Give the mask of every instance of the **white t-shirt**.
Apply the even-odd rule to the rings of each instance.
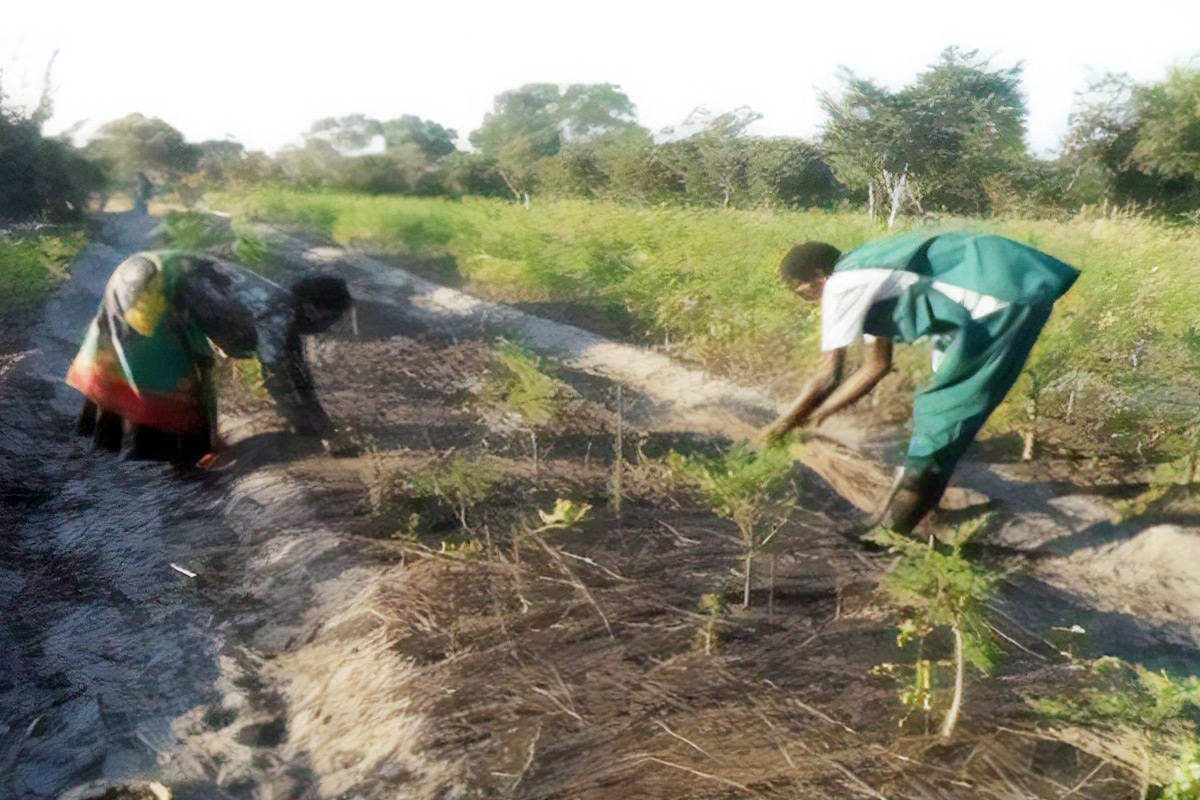
[[[873,305],[899,296],[923,277],[911,272],[881,268],[864,268],[832,273],[823,288],[821,311],[822,322],[821,349],[827,351],[848,347],[864,335],[863,328],[867,314]],[[993,296],[983,294],[939,281],[932,281],[932,288],[967,309],[973,319],[978,319],[1007,307],[1009,303]],[[935,347],[934,358],[935,370],[941,353]]]

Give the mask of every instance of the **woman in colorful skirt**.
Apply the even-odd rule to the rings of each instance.
[[[793,405],[763,433],[769,442],[806,423],[817,424],[865,396],[891,370],[893,342],[911,343],[928,338],[933,342],[933,380],[915,396],[912,436],[905,463],[879,517],[881,525],[908,534],[940,501],[956,465],[984,423],[1016,381],[1056,301],[1070,289],[1079,271],[1040,251],[1000,236],[920,231],[878,239],[844,255],[832,245],[813,241],[794,247],[780,264],[782,279],[804,298],[821,301],[823,355],[816,374],[810,379]],[[865,364],[843,381],[847,347],[861,338],[868,342]]]
[[[351,299],[344,280],[333,275],[309,275],[286,289],[245,268],[200,255],[176,251],[139,252],[120,264],[110,278],[98,311],[65,380],[87,398],[77,426],[81,434],[93,436],[97,446],[134,457],[192,462],[217,449],[217,398],[213,376],[214,346],[233,358],[257,357],[262,366],[265,387],[295,431],[328,439],[335,427],[317,399],[300,337],[329,329],[350,307]]]

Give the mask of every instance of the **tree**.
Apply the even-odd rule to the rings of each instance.
[[[417,147],[424,156],[431,162],[454,153],[457,149],[455,143],[458,135],[455,130],[446,128],[430,120],[424,120],[414,115],[404,115],[398,118],[381,123],[381,131],[388,151],[410,145]]]
[[[22,219],[39,216],[58,219],[74,216],[85,207],[89,194],[102,186],[104,177],[97,166],[83,159],[66,138],[51,138],[43,136],[41,128],[52,112],[52,93],[48,66],[42,94],[34,110],[28,112],[8,102],[0,86],[0,219]]]
[[[557,155],[564,142],[593,140],[635,126],[633,105],[625,94],[612,84],[572,84],[562,89],[553,84],[529,84],[518,89],[502,93],[495,98],[493,110],[486,115],[481,126],[470,134],[469,140],[486,157],[494,160],[498,172],[516,199],[527,204],[538,173],[538,161]]]
[[[757,206],[790,208],[801,207],[829,206],[839,198],[843,190],[818,148],[802,139],[784,137],[751,139],[748,159],[746,192],[750,204]]]
[[[309,131],[303,135],[306,142],[315,141],[326,142],[341,155],[353,155],[367,150],[379,139],[383,137],[383,124],[360,113],[339,117],[329,117],[318,120],[311,125]]]
[[[1200,179],[1200,69],[1173,68],[1163,82],[1139,88],[1134,93],[1139,124],[1137,142],[1130,155],[1132,161],[1139,166],[1167,177],[1186,177]]]
[[[749,165],[750,147],[745,133],[747,128],[762,116],[748,107],[741,107],[715,116],[706,107],[698,107],[687,117],[681,127],[684,131],[695,130],[690,136],[664,147],[664,158],[678,178],[687,197],[704,203],[727,207],[733,201],[735,194],[744,183]],[[676,132],[669,128],[665,133],[670,135]]]
[[[160,119],[146,117],[138,112],[103,125],[84,148],[85,155],[104,164],[114,183],[123,184],[131,180],[137,172],[142,172],[158,183],[170,183],[196,169],[200,153],[195,146],[187,143],[182,133]]]
[[[197,169],[201,177],[209,184],[224,185],[229,182],[229,174],[234,165],[245,157],[245,148],[241,143],[231,140],[208,140],[195,145],[198,153],[197,164]]]
[[[311,189],[327,187],[337,183],[344,170],[347,159],[337,149],[331,142],[324,138],[311,138],[301,147],[290,147],[282,149],[275,157],[281,176],[290,183]]]
[[[1191,211],[1200,201],[1200,146],[1192,139],[1200,128],[1200,114],[1195,107],[1200,72],[1174,70],[1163,83],[1139,86],[1126,74],[1107,74],[1089,84],[1078,96],[1063,144],[1063,162],[1072,173],[1067,189],[1072,201],[1124,206],[1130,204],[1179,212]]]
[[[1144,182],[1145,177],[1138,170],[1128,170],[1127,161],[1137,140],[1136,112],[1133,103],[1133,80],[1126,74],[1107,73],[1077,93],[1073,109],[1068,118],[1068,131],[1062,142],[1060,161],[1069,175],[1063,193],[1064,199],[1074,204],[1098,204],[1102,202],[1124,202],[1126,193],[1135,184]]]
[[[615,84],[571,84],[563,91],[556,115],[564,128],[566,141],[592,140],[637,128],[635,108],[629,98]]]
[[[497,171],[494,160],[477,153],[457,152],[446,157],[439,165],[439,171],[443,176],[445,191],[453,195],[467,194],[488,197],[506,197],[509,193],[509,189]]]
[[[225,167],[226,174],[230,182],[237,185],[252,186],[278,181],[283,179],[282,171],[276,161],[261,151],[250,151],[238,160],[229,162]]]
[[[988,196],[983,182],[1005,170],[1025,153],[1024,136],[1027,110],[1019,90],[1021,66],[995,70],[974,51],[965,52],[952,47],[911,85],[896,93],[846,70],[840,95],[823,94],[819,102],[828,116],[822,140],[837,178],[867,198],[872,212],[885,191],[891,202],[891,220],[906,206],[923,203],[950,211],[979,213],[988,209]]]

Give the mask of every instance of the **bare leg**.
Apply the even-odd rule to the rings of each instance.
[[[179,437],[179,448],[178,463],[187,466],[193,466],[210,451],[210,443],[208,435],[185,435]]]
[[[120,416],[111,412],[100,410],[96,418],[93,436],[93,448],[115,452],[121,451],[123,429],[123,422]]]
[[[211,423],[205,423],[205,430],[198,434],[184,435],[178,437],[179,451],[178,449],[177,463],[187,466],[194,465],[211,452],[215,452],[217,448],[212,431]]]
[[[99,410],[95,403],[89,399],[85,399],[81,412],[76,422],[76,433],[83,436],[93,436],[96,429],[97,418]]]
[[[123,440],[123,457],[128,460],[170,461],[177,457],[179,448],[179,437],[148,426],[132,424],[126,421]]]

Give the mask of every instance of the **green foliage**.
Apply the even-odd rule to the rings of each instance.
[[[738,189],[746,183],[751,151],[746,129],[762,116],[746,106],[716,116],[703,107],[692,112],[682,125],[685,130],[699,128],[697,132],[683,139],[666,144],[661,149],[661,158],[674,175],[684,195],[691,201],[706,205],[729,206],[734,199]]]
[[[181,250],[202,251],[234,241],[235,236],[228,220],[209,214],[194,212],[173,212],[168,213],[163,223],[163,240],[168,247]]]
[[[1074,722],[1088,724],[1101,720],[1150,732],[1173,735],[1195,731],[1194,724],[1185,712],[1191,706],[1200,707],[1200,678],[1193,676],[1183,679],[1173,678],[1164,671],[1152,671],[1111,656],[1106,656],[1090,662],[1082,680],[1068,694],[1052,697],[1028,698],[1029,705],[1043,715]]]
[[[228,359],[232,378],[252,397],[263,402],[270,400],[270,396],[266,388],[261,364],[257,358],[247,358],[245,359]]]
[[[223,257],[231,257],[238,262],[269,278],[276,278],[284,263],[270,242],[250,227],[232,226],[229,219],[217,215],[199,212],[172,212],[168,213],[164,218],[162,235],[164,245],[170,248],[200,252],[213,251]]]
[[[671,466],[681,479],[695,490],[719,516],[734,521],[748,538],[752,538],[746,532],[756,529],[772,507],[782,502],[788,485],[787,479],[794,462],[786,447],[776,447],[757,451],[745,444],[739,443],[728,449],[722,456],[712,457],[701,455],[685,457],[673,452],[669,457]]]
[[[733,521],[738,529],[745,560],[743,606],[748,608],[753,560],[778,532],[786,521],[791,509],[789,476],[794,463],[787,447],[772,447],[757,451],[745,444],[734,445],[718,458],[701,455],[685,457],[673,452],[668,457],[667,462],[672,474],[705,501],[717,515]]]
[[[1142,166],[1168,177],[1187,176],[1200,179],[1200,68],[1176,68],[1170,70],[1165,81],[1142,88],[1136,93],[1140,124],[1137,143],[1130,157]]]
[[[565,529],[575,526],[586,519],[591,509],[591,505],[587,503],[577,503],[568,499],[558,498],[553,509],[549,512],[538,510],[538,515],[544,529]]]
[[[673,353],[743,381],[791,387],[815,357],[818,308],[784,291],[775,270],[783,253],[799,240],[818,238],[848,250],[879,234],[862,213],[799,211],[765,213],[715,209],[635,208],[608,202],[564,201],[542,203],[529,210],[471,197],[462,201],[262,191],[245,196],[219,196],[220,205],[269,222],[301,225],[345,243],[370,240],[419,258],[453,256],[465,289],[507,302],[571,302],[607,315],[615,310],[637,321],[634,331],[671,344]],[[1187,436],[1200,389],[1200,354],[1192,293],[1180,289],[1200,285],[1200,233],[1143,220],[1078,218],[1068,221],[995,219],[957,222],[953,226],[1000,234],[1041,249],[1083,270],[1079,281],[1058,304],[1027,366],[1040,380],[1040,416],[1048,422],[1041,453],[1065,449],[1087,456],[1142,454],[1147,459],[1179,460],[1193,448]],[[1020,384],[985,427],[984,437],[1026,428],[1028,390]],[[905,393],[925,379],[927,366],[913,358],[899,386]]]
[[[188,143],[180,132],[159,118],[148,118],[138,112],[102,125],[84,149],[84,153],[91,159],[104,165],[112,180],[118,185],[125,185],[139,172],[146,173],[155,183],[171,183],[196,169],[200,158],[200,149]]]
[[[824,94],[820,104],[829,117],[822,140],[838,178],[863,194],[872,182],[878,191],[885,182],[884,171],[896,176],[907,170],[912,191],[928,207],[959,213],[980,213],[989,207],[984,181],[1005,171],[1011,162],[1025,153],[1024,138],[1027,109],[1020,91],[1021,66],[996,70],[975,51],[965,52],[952,47],[911,85],[895,93],[846,71],[840,96]]]
[[[1200,86],[1199,71],[1176,69],[1161,83],[1138,85],[1127,74],[1107,74],[1092,83],[1081,94],[1069,122],[1062,161],[1073,172],[1063,199],[1068,203],[1092,203],[1104,207],[1154,209],[1184,218],[1200,204],[1200,178],[1196,168],[1200,163],[1200,141],[1196,140],[1200,117],[1190,100]]]
[[[453,129],[446,128],[435,122],[412,115],[404,115],[398,118],[382,122],[380,128],[380,132],[389,151],[398,149],[406,145],[415,146],[427,159],[434,160],[456,152],[455,142],[458,133]]]
[[[279,174],[266,179],[314,189],[337,189],[378,194],[436,195],[458,192],[453,174],[458,163],[449,157],[458,155],[454,143],[457,133],[432,121],[409,115],[381,122],[360,113],[337,118],[331,117],[316,121],[304,135],[305,143],[299,147],[284,148],[274,160]]]
[[[697,632],[694,644],[697,650],[701,650],[707,655],[711,655],[716,652],[720,644],[720,634],[717,627],[717,623],[728,608],[724,595],[717,593],[707,593],[700,598],[699,607],[701,611],[706,617],[705,621]]]
[[[529,84],[518,89],[502,93],[495,98],[493,110],[485,115],[482,125],[470,135],[470,141],[487,158],[492,160],[498,173],[516,198],[527,200],[537,178],[539,161],[557,154],[564,143],[573,140],[591,140],[635,126],[633,106],[628,97],[613,84],[574,84],[561,89],[555,84]]]
[[[411,488],[416,493],[436,496],[453,508],[464,530],[470,530],[469,515],[471,508],[484,500],[500,480],[500,474],[480,460],[464,457],[454,457],[446,464],[434,470],[422,473],[411,478]]]
[[[279,258],[269,242],[260,236],[250,231],[235,229],[234,254],[238,262],[250,267],[269,278],[279,265]]]
[[[514,342],[502,341],[493,350],[492,364],[480,393],[480,399],[486,407],[517,415],[530,425],[543,426],[551,423],[561,409],[563,401],[559,382],[542,372],[540,359]]]
[[[28,311],[40,305],[59,283],[66,279],[69,264],[87,244],[83,231],[67,228],[53,228],[38,232],[0,236],[0,318],[15,312]]]
[[[42,126],[52,113],[51,95],[48,90],[49,72],[47,70],[47,86],[37,107],[30,112],[8,102],[0,85],[0,221],[40,218],[60,221],[74,219],[86,208],[90,194],[101,189],[105,177],[97,167],[89,162],[65,139],[45,137],[42,133]]]
[[[443,540],[440,545],[439,554],[458,560],[468,561],[477,560],[484,555],[486,549],[484,543],[473,537],[457,541]]]
[[[964,559],[961,547],[986,524],[986,517],[955,530],[950,548],[946,548],[932,540],[926,543],[882,529],[871,532],[868,539],[889,549],[898,558],[878,587],[902,612],[897,628],[897,645],[901,647],[916,646],[913,662],[907,669],[911,678],[898,697],[907,710],[901,724],[915,711],[930,712],[936,695],[935,671],[945,663],[926,657],[927,638],[940,628],[950,631],[956,640],[954,654],[948,665],[954,669],[954,690],[942,727],[942,736],[949,736],[954,729],[964,690],[964,670],[968,663],[984,675],[993,668],[998,652],[987,618],[987,607],[994,594],[997,577]],[[906,668],[888,663],[885,672],[895,677]]]
[[[1142,760],[1152,756],[1154,764],[1150,770],[1165,785],[1157,797],[1193,800],[1200,796],[1200,740],[1197,736],[1196,720],[1200,705],[1200,677],[1175,678],[1164,671],[1153,671],[1109,655],[1087,663],[1084,671],[1077,673],[1071,685],[1058,695],[1026,698],[1026,702],[1039,714],[1092,729],[1130,735],[1137,754],[1131,754],[1124,759],[1139,770],[1145,769]]]
[[[1194,742],[1180,756],[1170,783],[1164,789],[1160,796],[1161,800],[1200,800],[1200,742]]]
[[[869,540],[887,547],[900,558],[880,583],[879,590],[907,613],[899,627],[898,644],[903,646],[914,640],[922,639],[938,627],[959,627],[964,637],[964,654],[968,662],[985,675],[993,668],[996,656],[995,642],[987,623],[987,606],[993,597],[998,577],[973,564],[962,555],[961,547],[972,535],[965,528],[956,533],[956,542],[948,549],[937,544],[927,543],[881,529],[874,531]]]

